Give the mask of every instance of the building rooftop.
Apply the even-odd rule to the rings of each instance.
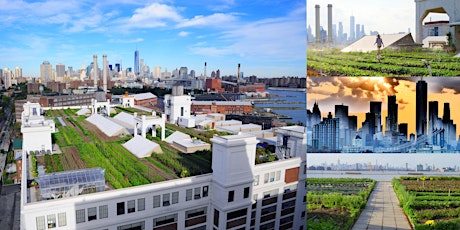
[[[138,158],[148,157],[154,152],[158,153],[162,153],[161,147],[156,143],[149,140],[139,135],[138,135],[133,138],[127,142],[121,145],[124,147],[134,155]]]
[[[149,92],[147,93],[134,94],[133,96],[135,100],[144,100],[149,99],[156,98],[158,97],[153,94]]]
[[[94,114],[89,117],[86,120],[96,126],[103,132],[108,136],[114,136],[119,134],[125,130],[124,128],[113,121],[98,114]]]

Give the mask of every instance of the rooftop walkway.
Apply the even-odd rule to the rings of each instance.
[[[391,230],[395,229],[400,230],[411,230],[412,228],[400,205],[390,181],[378,181],[375,186],[373,191],[370,196],[366,207],[359,217],[352,230]]]

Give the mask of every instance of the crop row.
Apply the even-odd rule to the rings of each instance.
[[[307,224],[309,229],[350,229],[359,215],[360,211],[365,207],[367,200],[376,182],[369,179],[362,179],[340,178],[336,179],[330,178],[307,178],[307,191],[309,191],[307,195],[307,213],[309,213],[309,219],[307,219]],[[351,187],[357,183],[365,183],[368,185],[362,188],[361,186],[358,192],[351,194],[344,194],[340,192],[334,192],[334,190],[338,190],[345,187]],[[324,185],[332,188],[331,190],[327,189],[322,191],[312,192],[308,186],[316,186],[318,185]],[[329,214],[334,212],[339,209],[339,213],[333,217]]]
[[[460,184],[459,178],[443,177],[432,177],[428,178],[424,177],[411,177],[413,178],[403,177],[405,178],[393,179],[392,182],[396,193],[400,201],[400,204],[407,215],[408,215],[416,230],[423,229],[459,229],[460,225],[460,197],[455,192],[451,193],[450,190],[458,192]]]
[[[383,76],[387,75],[406,76],[424,76],[429,74],[428,70],[425,65],[424,60],[431,61],[432,76],[456,76],[460,75],[460,61],[445,54],[419,53],[400,53],[391,51],[385,52],[380,60],[376,60],[375,53],[343,53],[335,51],[327,52],[308,51],[307,62],[307,69],[318,71],[321,69],[326,75],[339,76]]]

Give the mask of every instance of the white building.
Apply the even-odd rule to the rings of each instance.
[[[175,84],[172,89],[172,94],[168,94],[164,96],[164,109],[166,116],[167,121],[170,123],[176,123],[179,117],[190,118],[191,108],[191,95],[183,95],[183,86],[179,84]]]
[[[23,151],[27,153],[34,151],[38,151],[44,153],[52,153],[52,142],[51,133],[55,133],[55,124],[53,120],[45,120],[44,116],[41,115],[42,111],[41,107],[39,103],[32,103],[28,102],[23,105],[24,109],[21,116],[22,123],[21,126],[21,131],[23,134]]]
[[[256,138],[245,134],[226,136],[216,136],[212,138],[213,146],[212,168],[214,173],[139,186],[52,200],[28,203],[26,198],[21,205],[21,228],[37,230],[54,229],[111,229],[204,229],[306,229],[306,180],[306,136],[302,127],[289,127],[276,130],[282,140],[288,139],[286,145],[290,147],[289,157],[272,162],[255,165]],[[27,191],[23,185],[22,196],[27,196]]]

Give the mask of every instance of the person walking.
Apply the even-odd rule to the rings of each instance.
[[[379,60],[380,62],[381,48],[384,47],[383,41],[380,35],[381,34],[377,34],[377,37],[375,42],[374,45],[377,44],[377,57]]]

